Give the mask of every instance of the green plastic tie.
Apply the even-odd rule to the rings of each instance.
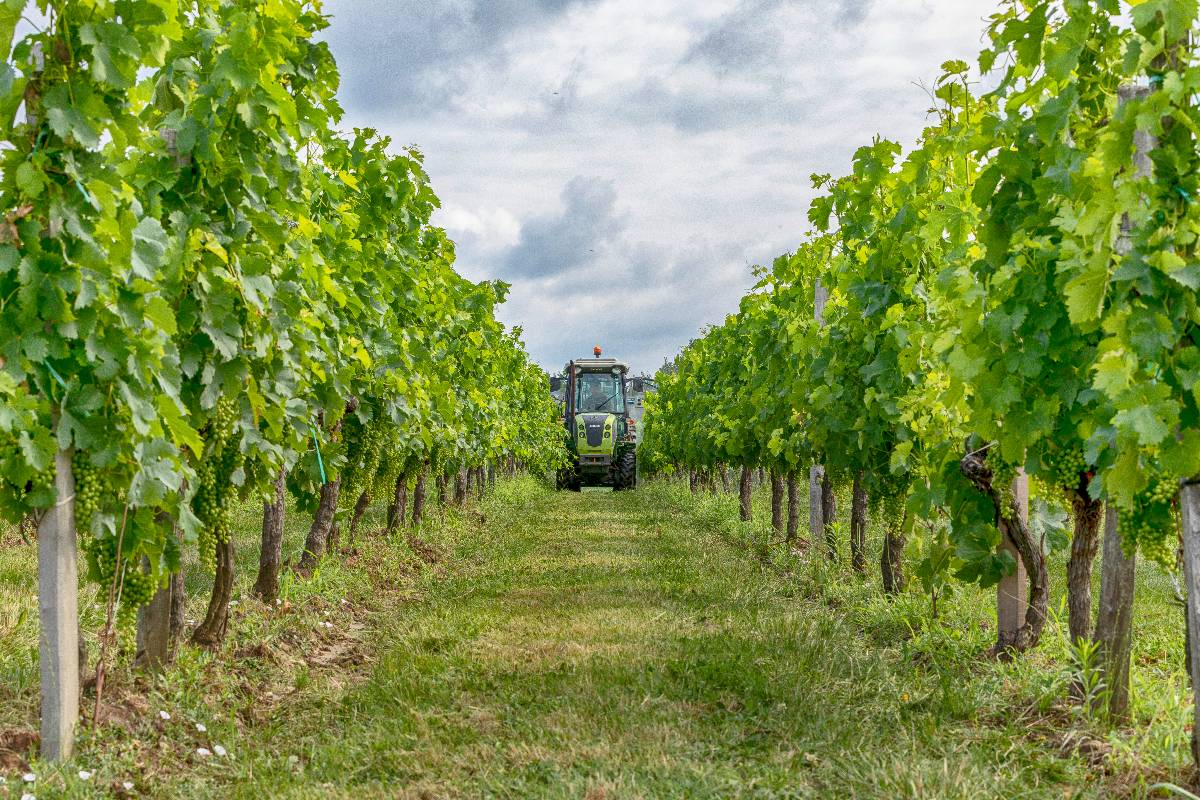
[[[319,442],[317,429],[315,425],[310,425],[315,448],[317,463],[322,484],[323,485],[327,484],[328,482],[322,457]]]
[[[64,390],[69,389],[65,381],[49,362],[45,362],[45,366],[46,366],[51,375]]]
[[[96,210],[99,210],[99,206],[82,182],[77,181],[76,185],[82,195],[89,206]]]
[[[1177,193],[1181,196],[1190,204],[1194,203],[1194,200],[1190,193],[1182,187],[1176,185],[1175,189]]]

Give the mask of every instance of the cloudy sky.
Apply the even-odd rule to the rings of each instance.
[[[878,134],[909,144],[925,124],[930,99],[919,84],[933,82],[940,63],[953,57],[973,62],[987,18],[999,0],[325,0],[333,21],[327,37],[339,63],[348,125],[373,127],[422,151],[443,207],[435,219],[458,243],[458,270],[474,280],[499,278],[514,286],[500,318],[522,328],[531,354],[550,370],[599,344],[640,370],[653,371],[706,325],[723,319],[753,282],[751,267],[795,246],[805,232],[811,173],[844,174],[854,149]]]

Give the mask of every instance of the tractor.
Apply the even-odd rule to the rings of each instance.
[[[615,491],[633,489],[636,485],[636,423],[626,408],[626,377],[629,367],[615,359],[601,357],[601,347],[594,348],[594,358],[573,360],[566,365],[561,383],[567,444],[571,459],[570,464],[557,472],[556,488],[578,491],[584,486],[611,486]]]

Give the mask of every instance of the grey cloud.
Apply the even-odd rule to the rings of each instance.
[[[780,56],[785,46],[793,46],[796,38],[805,38],[816,44],[827,27],[845,29],[852,28],[865,20],[874,0],[829,0],[801,5],[794,0],[742,0],[733,9],[718,19],[688,50],[681,63],[706,63],[719,78],[731,75],[765,78],[776,76],[782,64]],[[796,26],[798,9],[804,11],[804,26]],[[785,31],[790,41],[785,42]]]
[[[522,226],[519,243],[504,257],[503,278],[533,279],[556,275],[586,266],[596,261],[597,255],[626,225],[616,209],[616,190],[611,182],[575,175],[564,187],[561,193],[562,210],[533,218]]]
[[[505,67],[504,43],[514,34],[532,27],[546,26],[574,6],[592,4],[599,0],[329,0],[324,7],[336,19],[353,23],[334,25],[326,35],[337,56],[344,81],[342,92],[348,107],[370,107],[373,115],[417,113],[443,108],[463,92],[468,83],[467,68],[476,63],[489,64],[498,71]]]
[[[783,38],[775,14],[783,3],[779,0],[743,0],[690,47],[682,63],[707,62],[718,75],[758,69],[775,62]]]
[[[526,339],[532,355],[546,369],[557,369],[569,358],[587,354],[593,344],[600,343],[608,354],[627,360],[635,371],[653,372],[668,357],[693,338],[704,325],[718,322],[736,309],[739,298],[753,283],[750,265],[756,250],[770,251],[759,242],[752,241],[711,246],[699,243],[672,248],[644,243],[632,243],[622,237],[594,268],[594,275],[604,277],[598,289],[596,281],[554,280],[515,283],[513,297],[501,311],[523,321],[538,321],[526,327]]]
[[[637,115],[648,124],[667,124],[683,133],[697,134],[724,128],[745,119],[759,117],[769,108],[780,110],[783,99],[775,90],[749,89],[726,92],[692,86],[670,87],[657,78],[650,78],[626,93],[615,95],[609,101],[613,114],[622,109],[627,116]]]
[[[845,26],[853,26],[863,22],[870,11],[875,0],[840,0],[836,19]]]

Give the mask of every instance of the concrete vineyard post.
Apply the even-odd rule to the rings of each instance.
[[[56,504],[43,515],[38,532],[39,609],[41,629],[39,646],[41,698],[41,756],[47,760],[58,761],[69,759],[73,752],[80,697],[79,654],[77,548],[74,514],[74,487],[70,450],[59,450],[55,458]]]

